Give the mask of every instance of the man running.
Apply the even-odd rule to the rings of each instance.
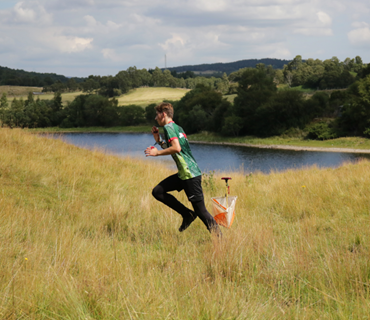
[[[200,218],[210,232],[221,235],[221,232],[217,223],[212,216],[207,210],[205,206],[201,180],[202,174],[191,152],[189,144],[184,130],[173,121],[173,106],[169,103],[161,103],[155,107],[156,111],[156,120],[159,126],[164,126],[165,141],[161,141],[158,129],[154,125],[151,131],[157,144],[161,146],[163,150],[159,150],[154,147],[148,147],[145,151],[146,156],[158,156],[171,155],[176,163],[178,169],[178,173],[170,176],[163,180],[153,189],[152,193],[155,198],[179,213],[182,216],[183,220],[179,230],[181,232],[187,229],[190,224],[198,217]],[[179,191],[184,190],[189,200],[192,204],[194,211],[190,210],[181,203],[173,196],[167,192],[175,190]]]

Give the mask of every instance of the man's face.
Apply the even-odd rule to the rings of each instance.
[[[165,116],[164,113],[160,113],[157,111],[156,110],[156,115],[155,119],[160,126],[163,126],[165,124],[164,120]]]

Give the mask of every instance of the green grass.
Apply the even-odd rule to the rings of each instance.
[[[227,101],[231,102],[229,103],[234,103],[235,97],[238,95],[236,94],[231,94],[229,95],[224,95],[223,97],[227,99]]]
[[[0,96],[4,93],[6,93],[8,97],[28,97],[26,96],[30,93],[28,92],[42,92],[43,87],[34,87],[14,86],[10,86],[6,85],[8,86],[0,86]]]
[[[225,137],[219,134],[203,132],[204,133],[194,134],[188,136],[190,141],[220,142],[241,143],[256,145],[283,145],[290,146],[324,148],[342,148],[365,149],[370,149],[370,139],[355,137],[338,138],[336,139],[322,141],[314,140],[306,140],[302,138],[290,138],[278,137],[260,138],[251,136],[237,137]]]
[[[42,92],[43,87],[32,87],[12,86],[0,86],[0,97],[4,93],[8,94],[7,95],[9,106],[14,98],[20,99],[21,97],[23,100],[27,99],[29,92]],[[68,102],[72,102],[76,96],[83,94],[82,90],[74,92],[62,93],[62,102],[65,106]],[[47,100],[52,100],[54,97],[54,93],[45,93],[38,95],[34,95],[34,99]]]
[[[169,88],[163,87],[159,88],[155,87],[148,87],[146,88],[140,88],[132,90],[128,93],[118,97],[119,105],[128,105],[132,104],[139,105],[144,107],[152,103],[159,103],[165,100],[179,100],[190,90],[186,89],[176,88]]]
[[[159,103],[165,100],[180,100],[190,89],[160,87],[148,87],[146,88],[140,88],[131,90],[129,93],[116,97],[119,101],[119,105],[129,105],[133,104],[145,107],[152,103]],[[3,92],[7,93],[10,103],[13,97],[26,99],[29,92],[41,92],[43,88],[35,87],[7,86],[0,86],[0,96]],[[65,106],[67,102],[72,102],[77,95],[85,94],[81,91],[62,94],[62,101]],[[35,96],[35,98],[39,98],[42,100],[50,100],[54,98],[54,93],[47,93]]]
[[[312,89],[306,88],[301,87],[303,86],[290,87],[286,84],[282,84],[278,86],[278,90],[285,90],[289,89],[291,90],[295,90],[308,94],[314,93],[317,91]]]
[[[210,197],[224,194],[225,185],[220,177],[231,175],[231,194],[238,196],[235,221],[230,230],[223,228],[223,241],[213,238],[198,218],[184,233],[177,232],[182,217],[151,197],[151,190],[161,180],[174,172],[158,162],[118,157],[79,148],[56,139],[48,139],[17,129],[0,129],[0,319],[138,319],[145,320],[168,319],[176,320],[191,319],[293,319],[305,320],[316,319],[370,319],[370,245],[369,206],[370,162],[363,161],[334,168],[319,169],[315,167],[268,174],[239,172],[217,172],[204,178],[203,185],[207,208],[211,210]],[[191,206],[183,192],[174,194],[187,206]]]
[[[85,94],[81,91],[75,91],[77,92],[62,93],[62,102],[65,106],[68,102],[71,102],[78,96],[82,94]],[[35,96],[35,98],[36,100],[38,96],[40,99],[41,100],[52,100],[54,97],[54,93],[45,93],[45,94],[37,96]],[[26,96],[25,98],[27,98]]]

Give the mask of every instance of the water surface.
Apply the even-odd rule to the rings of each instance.
[[[337,167],[346,162],[354,162],[361,158],[365,158],[370,159],[370,154],[359,154],[327,152],[282,150],[272,149],[264,149],[248,147],[217,145],[197,144],[191,144],[191,148],[194,156],[203,172],[216,171],[234,171],[242,168],[247,172],[261,171],[268,174],[272,170],[279,171],[294,168],[300,168],[315,165],[319,167]],[[173,165],[172,156],[166,156],[154,158],[150,157],[146,158],[144,154],[145,148],[154,144],[152,134],[125,133],[68,133],[54,136],[74,145],[90,149],[98,148],[110,153],[122,156],[128,156],[150,161],[158,161]]]

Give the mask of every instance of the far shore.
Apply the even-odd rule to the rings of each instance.
[[[370,149],[358,149],[348,148],[344,148],[312,147],[291,146],[283,145],[271,145],[251,144],[243,143],[221,142],[217,142],[197,141],[193,141],[189,140],[190,143],[199,144],[203,144],[224,145],[237,146],[246,147],[250,147],[266,149],[280,149],[284,150],[303,151],[309,151],[328,152],[332,152],[353,153],[370,153]]]

